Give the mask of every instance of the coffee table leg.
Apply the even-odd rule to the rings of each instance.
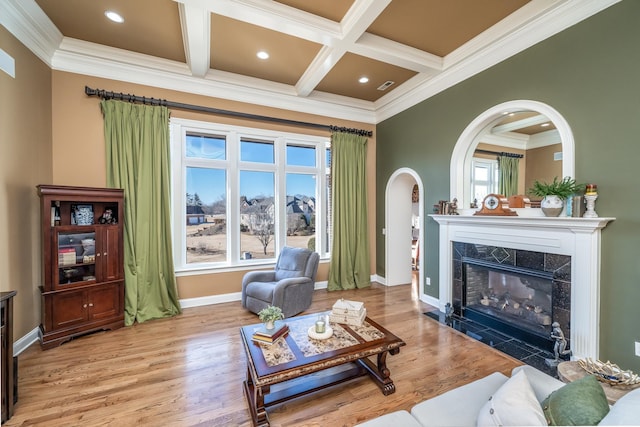
[[[244,393],[249,407],[254,427],[269,427],[270,423],[269,418],[264,405],[264,394],[269,392],[269,388],[267,385],[266,390],[261,387],[256,387],[251,376],[249,368],[247,371],[247,378],[243,384]]]
[[[367,371],[374,381],[378,385],[385,396],[395,393],[395,386],[390,377],[390,372],[386,365],[386,357],[388,352],[385,351],[377,355],[377,366],[373,364],[370,360],[366,358],[357,360]],[[396,355],[399,351],[399,349],[395,349],[390,352]]]

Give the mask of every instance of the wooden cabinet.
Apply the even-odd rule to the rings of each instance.
[[[13,355],[13,298],[16,294],[16,291],[0,292],[0,323],[1,353],[0,362],[1,368],[0,377],[1,387],[0,391],[1,397],[1,420],[3,423],[13,415],[14,405],[17,401],[17,359]]]
[[[123,237],[124,199],[123,190],[44,185],[38,185],[38,191],[41,202],[44,284],[41,288],[42,304],[42,348],[51,348],[80,335],[100,330],[119,328],[124,325],[124,282]]]

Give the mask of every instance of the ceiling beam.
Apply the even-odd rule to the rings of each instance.
[[[539,114],[534,116],[519,120],[518,120],[494,127],[492,130],[492,134],[496,135],[505,133],[528,127],[537,125],[549,122],[549,118],[544,115]]]
[[[211,38],[210,25],[211,19],[210,14],[207,10],[182,3],[178,3],[185,53],[187,64],[190,69],[193,76],[198,77],[204,77],[210,69],[210,42]]]
[[[271,0],[173,0],[186,5],[240,21],[314,42],[320,44],[330,44],[341,37],[340,25],[333,21],[294,8]]]
[[[356,0],[346,14],[341,22],[342,32],[342,36],[340,40],[336,40],[333,45],[325,45],[318,54],[296,84],[296,90],[299,96],[308,96],[337,63],[346,52],[350,51],[366,30],[387,6],[392,0]]]

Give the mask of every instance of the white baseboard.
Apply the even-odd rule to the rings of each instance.
[[[241,301],[241,291],[232,293],[202,297],[193,298],[185,299],[180,299],[179,302],[181,309],[203,306],[237,301]],[[327,281],[322,282],[316,282],[314,288],[315,290],[327,288]]]
[[[241,292],[236,292],[234,293],[224,294],[193,298],[185,299],[180,299],[179,302],[182,309],[187,308],[203,306],[223,303],[237,301],[241,300]]]
[[[380,276],[376,274],[375,274],[371,276],[371,281],[374,281],[383,285],[386,286],[386,279],[384,276]]]
[[[320,282],[316,282],[314,288],[314,290],[323,289],[327,289],[328,285],[328,281],[324,281]]]
[[[36,327],[31,331],[21,338],[14,342],[13,347],[13,351],[15,357],[25,350],[30,346],[35,343],[40,341],[40,328]]]
[[[437,298],[425,294],[421,296],[421,301],[434,307],[438,309],[440,309],[440,300]]]

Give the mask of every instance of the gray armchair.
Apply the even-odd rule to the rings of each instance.
[[[278,306],[282,309],[285,317],[291,317],[307,309],[311,305],[319,259],[319,255],[315,252],[302,248],[284,247],[279,255],[274,271],[252,271],[245,274],[242,283],[242,306],[248,310],[255,313],[270,305]]]

